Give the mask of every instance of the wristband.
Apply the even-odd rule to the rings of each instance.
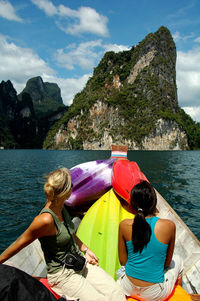
[[[88,249],[88,247],[86,247],[83,251],[83,252],[85,255]]]

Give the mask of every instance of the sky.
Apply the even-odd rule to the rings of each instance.
[[[37,76],[41,76],[44,82],[55,82],[61,89],[61,94],[64,104],[70,105],[76,93],[82,90],[106,51],[113,51],[117,52],[129,49],[140,42],[151,32],[155,32],[162,26],[166,26],[170,31],[175,41],[177,52],[176,74],[177,78],[178,103],[194,120],[200,122],[200,0],[139,0],[28,0],[0,0],[0,82],[10,80],[18,94],[23,90],[28,79]]]

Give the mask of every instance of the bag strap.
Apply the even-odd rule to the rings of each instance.
[[[67,229],[68,233],[69,233],[72,244],[73,247],[75,252],[76,252],[76,249],[72,235],[68,227],[67,222],[66,224],[64,217],[63,220],[64,224]],[[55,260],[55,261],[63,265],[64,264],[65,266],[65,262],[61,261],[61,260],[57,258],[53,260]],[[67,254],[66,252],[65,256]]]
[[[76,249],[74,241],[71,233],[66,222],[65,221],[65,217],[64,219],[64,224],[67,229],[68,233],[69,233],[72,244],[72,245],[74,249],[75,252],[76,250]]]

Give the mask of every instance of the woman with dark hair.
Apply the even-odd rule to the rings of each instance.
[[[175,234],[176,228],[174,222],[166,219],[162,219],[155,216],[157,200],[155,191],[151,184],[146,181],[142,181],[133,188],[131,192],[131,208],[136,214],[134,219],[124,220],[120,223],[119,230],[119,259],[122,266],[125,266],[125,273],[119,278],[118,282],[122,287],[126,295],[142,299],[143,300],[163,300],[167,298],[173,290],[175,283],[181,284],[182,278],[182,263],[178,256],[173,256],[175,240]]]

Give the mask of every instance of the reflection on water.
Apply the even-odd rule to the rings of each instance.
[[[0,150],[1,185],[0,188],[0,252],[12,242],[19,235],[23,232],[43,205],[45,201],[43,190],[44,179],[43,176],[51,171],[61,166],[69,168],[81,163],[94,160],[109,158],[111,151],[67,151],[35,150]],[[143,172],[154,186],[177,212],[194,233],[200,240],[200,223],[199,219],[200,211],[200,202],[199,198],[200,192],[200,151],[128,151],[128,156],[129,160],[137,162]]]

